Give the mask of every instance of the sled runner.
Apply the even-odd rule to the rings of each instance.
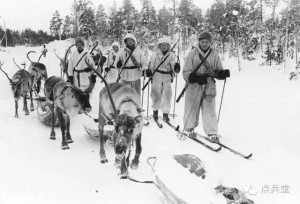
[[[216,200],[216,195],[213,190],[215,186],[211,184],[211,182],[205,179],[206,171],[204,165],[200,159],[194,155],[188,154],[182,154],[178,155],[174,155],[154,157],[148,157],[147,162],[151,167],[152,179],[146,181],[142,181],[133,178],[134,175],[129,174],[128,178],[135,182],[142,183],[153,184],[163,193],[164,197],[168,203],[176,204],[199,203],[209,203]]]
[[[99,138],[99,136],[98,123],[92,122],[85,122],[84,121],[83,126],[88,135],[92,137],[93,138]],[[104,136],[107,136],[104,138],[110,138],[111,141],[112,139],[113,133],[113,129],[107,129],[105,128],[104,132]]]

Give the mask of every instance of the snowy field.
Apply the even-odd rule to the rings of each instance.
[[[300,81],[288,81],[289,74],[284,74],[282,66],[259,66],[262,60],[248,61],[241,61],[242,71],[238,71],[237,60],[233,58],[225,58],[223,65],[231,71],[231,78],[227,79],[219,125],[219,131],[222,136],[221,141],[225,144],[246,154],[253,153],[253,157],[249,160],[237,156],[225,149],[217,153],[211,151],[189,139],[182,141],[177,138],[175,131],[164,124],[164,129],[159,129],[153,121],[143,129],[141,162],[137,170],[129,170],[130,176],[137,179],[146,180],[153,179],[157,174],[171,190],[189,203],[209,204],[226,203],[225,198],[221,194],[216,195],[214,188],[220,184],[229,187],[235,187],[245,191],[248,198],[252,199],[255,203],[272,204],[299,204],[300,180],[299,174],[300,154],[299,142],[300,128]],[[99,151],[99,141],[88,136],[83,128],[83,123],[93,123],[91,119],[84,115],[77,115],[71,122],[71,134],[75,143],[70,144],[70,149],[64,151],[60,149],[61,137],[60,128],[56,129],[57,140],[50,140],[50,128],[42,124],[38,119],[36,111],[31,112],[29,116],[25,116],[22,110],[22,101],[19,102],[19,119],[14,118],[14,102],[8,81],[5,75],[0,73],[0,82],[0,204],[57,204],[132,203],[137,204],[144,203],[168,203],[162,194],[154,184],[140,184],[127,180],[120,180],[118,176],[119,170],[114,167],[114,156],[112,146],[106,145],[107,156],[110,163],[100,164]],[[0,60],[5,62],[2,68],[11,76],[19,69],[13,64],[13,57],[19,64],[25,61],[29,64],[25,54],[32,49],[37,54],[31,54],[31,58],[37,60],[43,47],[9,47],[0,52]],[[204,180],[190,173],[172,159],[172,155],[185,153],[194,155],[200,158],[205,165],[207,172]],[[62,56],[70,41],[56,41],[47,45],[48,50],[47,57],[40,60],[47,66],[49,76],[60,74],[59,61],[52,52],[54,48]],[[98,110],[99,92],[103,85],[98,77],[97,83],[90,102],[93,108],[91,115],[96,118]],[[171,122],[182,126],[184,98],[176,105],[176,116]],[[149,156],[154,156],[158,158],[155,172],[152,172],[146,161]],[[223,81],[217,81],[218,92],[217,99],[217,108],[220,103]],[[180,73],[178,80],[177,96],[184,86],[184,82]],[[288,61],[288,71],[292,71],[296,64],[292,61]],[[145,101],[147,101],[147,92],[144,93]],[[203,132],[200,124],[198,131]]]

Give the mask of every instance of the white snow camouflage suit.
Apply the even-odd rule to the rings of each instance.
[[[118,54],[119,53],[114,52],[114,50],[112,48],[113,46],[117,46],[119,49],[120,51],[120,44],[118,42],[114,42],[111,46],[111,49],[110,53],[109,53],[107,58],[106,65],[105,67],[109,67],[111,68],[109,72],[107,73],[106,80],[108,84],[113,83],[117,81],[118,75],[119,70],[117,69],[115,64],[116,58]]]
[[[171,107],[171,100],[172,94],[171,83],[174,73],[174,66],[176,62],[176,59],[172,51],[166,60],[158,69],[155,73],[152,79],[151,95],[152,101],[152,107],[153,111],[161,110],[164,113],[169,114]],[[163,60],[165,56],[162,53],[159,48],[158,51],[153,53],[150,59],[149,66],[153,73],[154,71],[157,67]]]
[[[207,80],[208,81],[206,85],[200,85],[197,83],[189,83],[185,95],[184,125],[184,130],[188,131],[197,127],[199,123],[199,114],[201,108],[202,115],[203,129],[206,134],[217,134],[218,132],[217,117],[215,104],[216,88],[215,79],[212,77],[208,77]],[[210,48],[211,49],[210,54],[209,50],[204,54],[198,46],[194,48],[187,54],[183,69],[183,75],[184,79],[188,82],[189,75],[192,73],[201,62],[199,55],[199,51],[205,59],[205,56],[209,53],[209,55],[206,60],[211,67],[207,68],[202,64],[200,68],[196,72],[197,76],[198,75],[206,73],[212,76],[214,71],[223,69],[222,63],[218,53],[214,49]],[[200,101],[203,94],[204,94],[202,104],[200,104]]]
[[[125,67],[124,64],[126,60],[129,56],[131,52],[127,47],[121,48],[115,61],[115,68],[116,66],[118,61],[121,60],[124,68],[121,74],[121,78],[120,82],[123,83],[127,84],[136,90],[139,95],[141,95],[141,82],[142,70],[146,69],[147,67],[147,60],[146,58],[139,47],[138,45],[134,50],[132,55],[125,65]],[[136,38],[131,34],[127,34],[124,38],[124,40],[128,38],[130,38],[134,40],[136,45],[137,43]],[[132,60],[131,57],[135,58],[138,64],[139,65],[135,65]]]
[[[77,50],[77,48],[70,56],[69,60],[68,69],[68,76],[73,76],[73,85],[77,87],[83,91],[84,91],[89,87],[90,83],[89,77],[91,76],[92,72],[92,70],[85,72],[87,71],[83,71],[88,67],[85,61],[85,58],[95,69],[95,65],[93,59],[89,53],[89,52],[84,49],[80,54]],[[87,53],[81,60],[81,58],[87,51]],[[80,63],[79,61],[80,59]]]

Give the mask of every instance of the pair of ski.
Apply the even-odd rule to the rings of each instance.
[[[250,159],[252,157],[252,153],[248,154],[250,155],[245,155],[223,144],[219,142],[213,143],[215,142],[211,142],[211,140],[206,136],[202,135],[198,133],[196,134],[201,138],[202,138],[211,143],[219,145],[219,147],[217,148],[215,148],[205,143],[198,139],[193,137],[189,137],[189,135],[188,134],[184,132],[179,130],[179,125],[176,126],[172,124],[168,121],[163,121],[167,124],[179,134],[181,138],[183,135],[183,137],[188,138],[198,143],[199,143],[205,147],[215,152],[219,152],[222,148],[222,147],[237,155],[246,159]]]

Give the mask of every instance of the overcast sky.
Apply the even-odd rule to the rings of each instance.
[[[51,18],[55,11],[58,10],[62,18],[71,13],[71,6],[74,0],[1,0],[0,7],[0,26],[4,28],[4,22],[7,28],[15,30],[22,30],[26,28],[30,28],[36,31],[40,29],[49,33],[49,27]],[[193,0],[194,4],[200,8],[205,12],[215,0]],[[113,6],[113,0],[90,0],[93,4],[94,8],[96,9],[100,3],[104,5],[107,13],[109,8]],[[151,0],[156,10],[160,9],[165,3],[168,8],[167,0]],[[136,8],[136,9],[140,10],[141,6],[140,0],[132,0],[132,2]],[[122,4],[123,0],[117,0],[116,3],[119,8]]]

